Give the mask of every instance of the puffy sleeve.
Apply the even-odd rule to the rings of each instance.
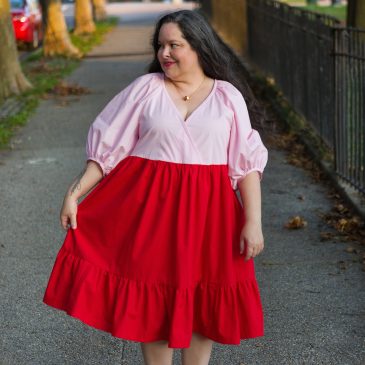
[[[238,190],[238,182],[246,177],[251,171],[258,171],[260,179],[261,180],[263,176],[263,172],[268,160],[268,152],[262,141],[260,136],[257,130],[252,129],[247,108],[247,106],[243,97],[239,90],[231,86],[235,89],[230,97],[230,104],[233,111],[233,118],[231,128],[228,150],[228,170],[233,190]]]
[[[86,149],[87,161],[92,160],[99,164],[105,176],[124,158],[132,151],[138,139],[138,125],[141,106],[141,102],[148,88],[148,82],[146,75],[138,78],[116,95],[112,99],[97,116],[91,125],[88,132],[87,138]]]

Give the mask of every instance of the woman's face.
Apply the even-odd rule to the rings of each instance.
[[[183,36],[177,24],[173,23],[165,23],[160,29],[158,41],[159,47],[157,55],[159,61],[162,69],[168,78],[177,79],[182,76],[189,74],[193,74],[200,70],[201,71],[197,53],[192,49],[190,45]]]

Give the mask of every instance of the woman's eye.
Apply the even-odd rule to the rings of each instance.
[[[174,44],[174,43],[170,45],[171,49],[174,49],[178,47],[180,45],[176,44]],[[161,44],[157,44],[158,49],[164,48],[165,47]]]

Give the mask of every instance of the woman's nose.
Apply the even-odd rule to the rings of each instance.
[[[170,51],[169,47],[165,46],[167,47],[162,47],[161,53],[163,58],[166,58],[170,56]]]

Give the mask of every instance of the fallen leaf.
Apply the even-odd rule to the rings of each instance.
[[[267,266],[280,265],[280,263],[269,261],[262,261],[261,264],[265,266]]]
[[[331,232],[320,232],[320,240],[323,241],[333,239],[335,237],[335,233]]]
[[[335,227],[338,231],[343,232],[350,232],[355,229],[359,227],[360,223],[360,219],[356,216],[349,218],[342,218],[337,221],[335,225]]]
[[[79,86],[75,83],[68,83],[64,81],[60,81],[50,92],[53,94],[61,96],[75,95],[79,95],[86,94],[90,93],[90,90],[84,87]]]
[[[347,269],[347,266],[345,261],[341,260],[337,262],[340,269],[343,270]]]
[[[275,85],[275,79],[271,77],[267,77],[266,80],[269,85]]]
[[[347,213],[348,211],[348,209],[342,204],[336,204],[334,208],[336,208],[334,209],[341,213]]]
[[[299,216],[295,216],[290,219],[289,220],[284,226],[289,229],[297,229],[302,228],[307,226],[307,222],[301,217]]]
[[[303,161],[301,159],[294,157],[289,157],[287,160],[289,163],[293,165],[298,167],[302,167],[303,165]]]
[[[55,69],[52,67],[47,63],[43,61],[42,61],[30,69],[30,72],[35,74],[39,74],[48,73]]]
[[[355,253],[357,252],[356,248],[352,247],[353,246],[349,246],[344,250],[348,253]]]

